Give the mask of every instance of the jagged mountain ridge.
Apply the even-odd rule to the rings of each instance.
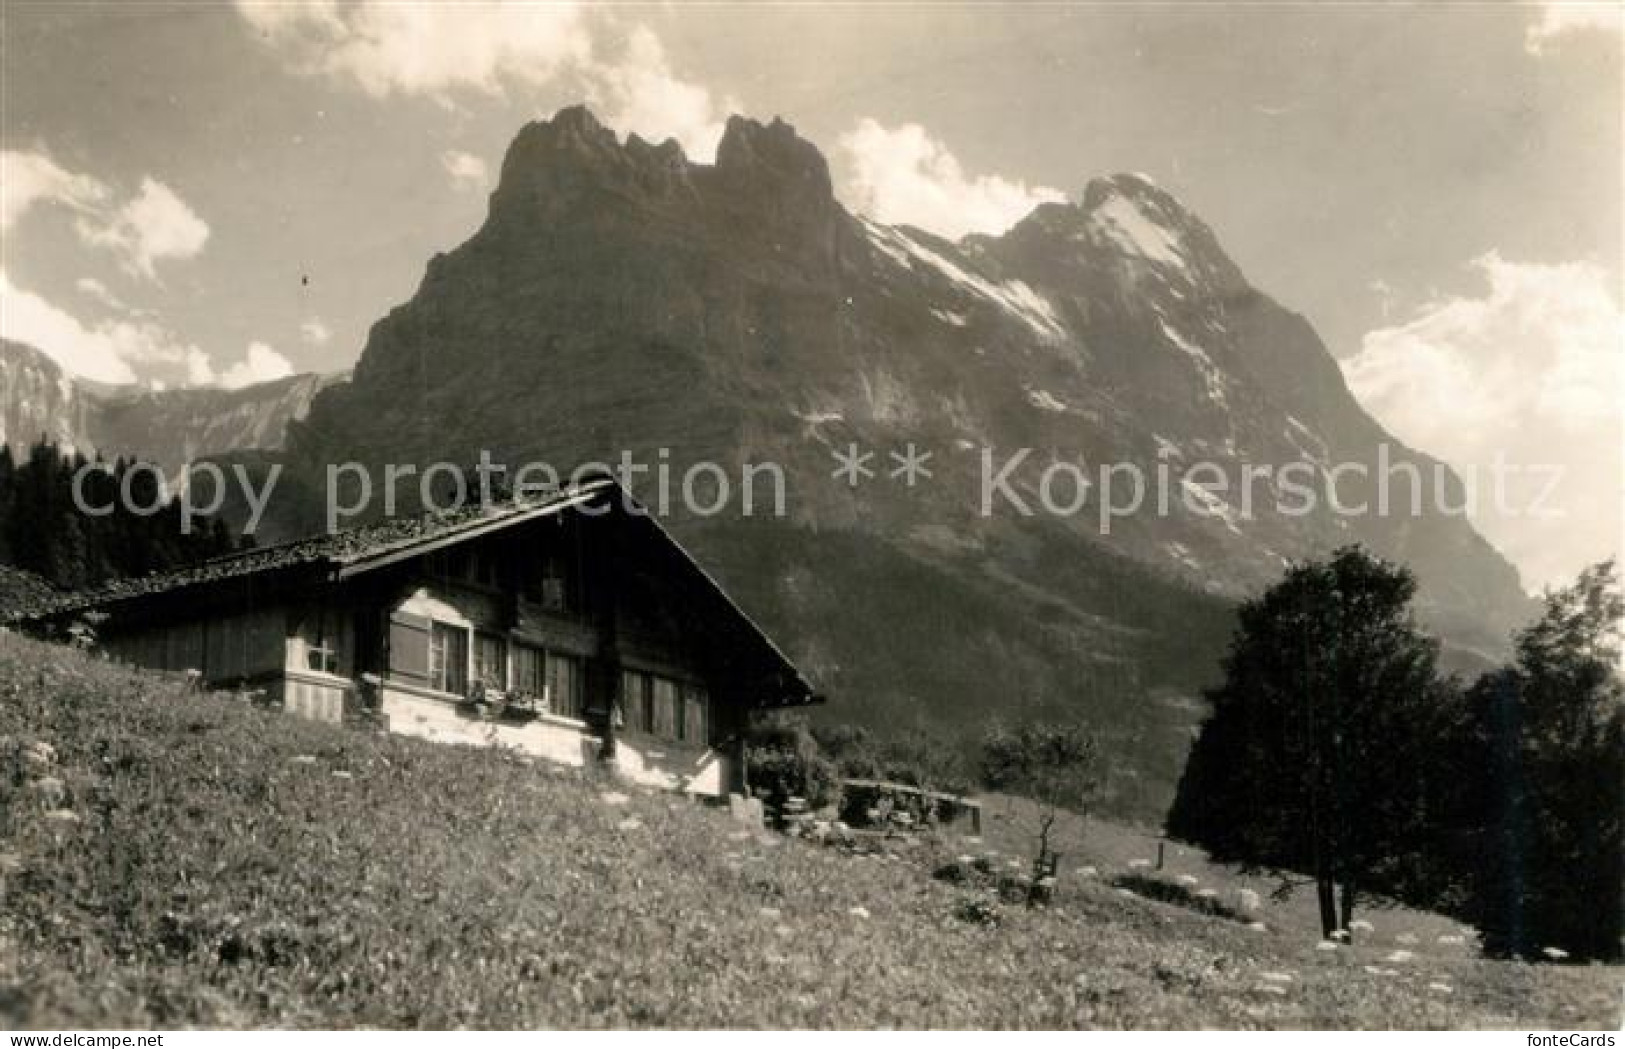
[[[419,291],[374,326],[351,383],[323,391],[291,433],[289,463],[314,491],[324,462],[472,462],[482,449],[509,464],[540,459],[562,468],[632,452],[640,462],[779,462],[791,486],[786,519],[676,514],[671,523],[837,700],[830,716],[888,727],[923,725],[973,735],[988,716],[1018,708],[1089,718],[1118,750],[1117,808],[1148,814],[1161,806],[1201,710],[1194,694],[1212,672],[1228,631],[1228,602],[1274,577],[1283,562],[1357,539],[1418,569],[1427,617],[1463,649],[1494,650],[1525,608],[1515,571],[1462,519],[1430,514],[1348,519],[1326,512],[1246,516],[1226,497],[1193,514],[1175,494],[1168,511],[1121,518],[1102,536],[1095,513],[1025,516],[1009,505],[979,513],[982,455],[1032,449],[1015,489],[1036,502],[1041,466],[1055,459],[1137,463],[1146,473],[1211,459],[1234,477],[1241,463],[1376,461],[1379,443],[1431,474],[1435,461],[1396,443],[1357,405],[1311,326],[1251,286],[1204,223],[1144,176],[1093,180],[1074,203],[1044,205],[1005,234],[955,242],[851,215],[835,199],[824,157],[785,123],[730,119],[714,164],[690,163],[676,144],[622,141],[579,106],[523,128],[507,153],[486,222],[463,246],[432,258]],[[832,452],[854,444],[877,453],[881,477],[855,488],[831,477]],[[912,488],[885,476],[889,453],[912,444],[931,452],[933,476]]]
[[[98,451],[105,456],[133,455],[155,463],[169,476],[176,475],[185,464],[206,455],[248,448],[278,449],[284,444],[289,421],[303,417],[317,392],[346,376],[304,373],[232,390],[216,388],[185,388],[157,391],[135,387],[106,387],[77,381],[40,350],[22,343],[0,339],[0,441],[19,451],[42,438],[89,455]]]

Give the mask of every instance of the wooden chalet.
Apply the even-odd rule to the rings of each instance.
[[[391,522],[214,559],[170,574],[116,582],[93,593],[69,596],[12,616],[15,625],[59,630],[89,619],[99,645],[116,658],[145,667],[196,672],[210,688],[254,690],[293,713],[322,720],[373,719],[399,733],[448,742],[502,745],[568,765],[608,759],[632,781],[695,793],[720,794],[741,789],[743,733],[753,712],[820,701],[803,676],[653,518],[640,510],[606,477],[568,488],[545,500]]]

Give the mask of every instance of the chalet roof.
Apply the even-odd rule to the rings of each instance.
[[[444,513],[393,518],[383,522],[215,557],[170,572],[115,579],[86,590],[33,595],[15,602],[0,618],[0,622],[22,623],[93,609],[129,599],[298,567],[325,568],[339,576],[348,576],[370,567],[529,520],[555,514],[588,501],[616,484],[606,477],[571,486],[543,499],[466,508]]]
[[[380,523],[212,558],[172,572],[118,579],[85,591],[31,593],[17,596],[0,614],[0,624],[27,625],[195,587],[205,587],[235,579],[287,571],[307,571],[333,579],[346,578],[475,537],[582,506],[609,492],[625,494],[613,478],[603,477],[570,485],[543,499],[478,506],[445,513],[395,518]],[[729,598],[714,578],[651,516],[639,514],[658,541],[677,555],[682,564],[738,618],[738,622],[793,682],[802,702],[818,702],[810,685],[765,632]]]

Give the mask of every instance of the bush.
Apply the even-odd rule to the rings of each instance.
[[[836,765],[822,753],[804,718],[791,716],[780,716],[764,722],[753,730],[747,744],[748,783],[753,794],[775,804],[782,804],[788,797],[802,797],[813,810],[836,803],[840,795],[840,777]]]
[[[968,896],[960,899],[955,905],[954,916],[961,921],[987,928],[996,928],[1001,924],[1003,916],[999,906],[993,901],[984,896]]]

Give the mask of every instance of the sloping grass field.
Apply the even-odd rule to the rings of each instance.
[[[884,855],[863,857],[745,827],[721,812],[672,796],[634,791],[600,774],[560,770],[498,752],[461,749],[299,721],[218,695],[187,695],[178,678],[127,670],[66,650],[0,634],[0,1027],[856,1027],[1616,1027],[1620,1019],[1620,970],[1494,962],[1419,944],[1401,961],[1389,939],[1324,952],[1291,914],[1262,907],[1266,930],[1122,891],[1110,883],[1144,844],[1129,831],[1090,828],[1068,855],[1054,908],[994,907],[997,924],[962,920],[972,890],[933,879],[933,866],[959,852],[1000,847],[995,826],[986,843],[915,838]]]

